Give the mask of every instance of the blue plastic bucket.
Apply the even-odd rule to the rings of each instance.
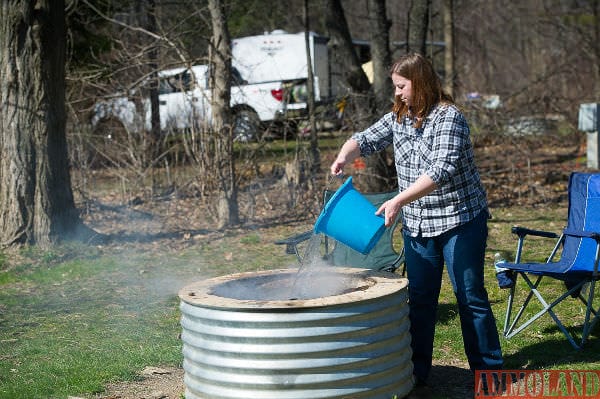
[[[363,254],[369,253],[385,231],[384,217],[380,215],[375,215],[377,208],[352,186],[352,177],[349,177],[327,202],[324,207],[314,226],[314,233],[323,233],[332,238]]]

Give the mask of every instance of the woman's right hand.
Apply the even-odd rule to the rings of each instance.
[[[331,174],[335,176],[339,176],[343,175],[343,169],[345,165],[360,156],[360,149],[358,143],[352,139],[348,139],[341,148],[340,151],[335,160],[330,167]]]
[[[330,168],[331,174],[335,176],[340,176],[343,174],[343,170],[345,165],[345,162],[338,159],[337,159],[331,164]]]

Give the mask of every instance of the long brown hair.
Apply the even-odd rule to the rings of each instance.
[[[412,104],[410,110],[406,104],[397,95],[392,110],[396,114],[398,119],[410,113],[416,118],[415,127],[420,128],[424,119],[432,109],[434,105],[440,102],[453,103],[453,99],[450,95],[443,91],[441,82],[430,61],[420,54],[416,53],[410,53],[401,57],[394,63],[390,69],[390,75],[397,74],[411,81],[412,91]]]

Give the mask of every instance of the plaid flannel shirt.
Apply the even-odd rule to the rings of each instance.
[[[433,192],[404,206],[402,210],[402,218],[403,228],[412,236],[434,237],[471,220],[482,211],[487,211],[486,193],[474,162],[474,156],[468,124],[460,111],[453,105],[437,104],[426,118],[421,128],[414,128],[411,118],[405,117],[398,121],[395,114],[390,112],[364,131],[355,134],[351,137],[359,144],[362,157],[385,149],[388,145],[393,144],[399,190],[402,191],[424,174],[430,177],[435,183],[437,187]]]

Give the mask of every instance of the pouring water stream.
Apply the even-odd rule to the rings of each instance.
[[[308,270],[312,269],[312,267],[316,265],[319,259],[320,255],[321,235],[314,233],[309,240],[307,247],[302,258],[291,288],[291,292],[294,293],[296,288],[297,283],[304,269],[308,266]],[[343,178],[343,175],[338,176],[334,175],[331,175],[327,182],[325,189],[325,193],[328,189],[335,178]],[[326,204],[324,201],[321,208],[319,213],[322,212]]]

